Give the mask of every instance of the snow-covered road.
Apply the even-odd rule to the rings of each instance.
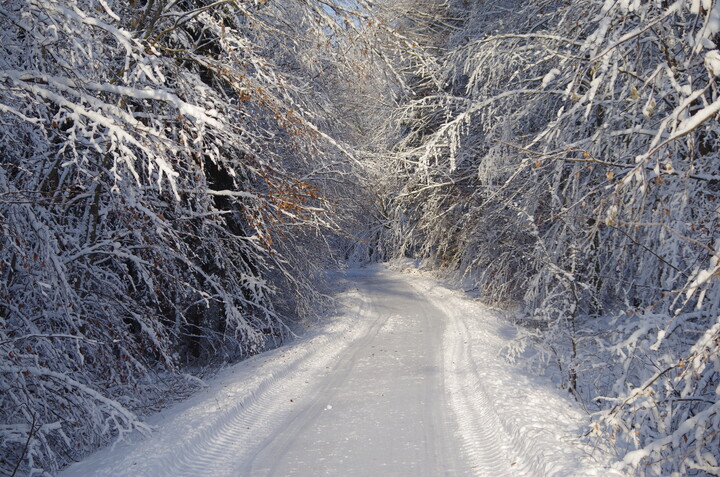
[[[342,279],[350,281],[350,290],[342,296],[345,312],[306,337],[277,350],[265,353],[223,371],[201,393],[151,419],[157,430],[150,438],[104,450],[65,471],[64,476],[481,476],[609,475],[609,471],[579,444],[576,437],[585,419],[572,402],[542,379],[529,376],[506,363],[499,354],[514,332],[491,311],[419,274],[403,274],[379,267],[352,271]]]

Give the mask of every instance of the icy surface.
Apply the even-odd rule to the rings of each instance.
[[[381,476],[483,476],[612,475],[602,455],[580,445],[578,437],[586,418],[573,403],[543,379],[529,376],[506,363],[499,354],[515,331],[499,320],[494,312],[419,274],[403,274],[378,267],[351,271],[346,276],[352,291],[343,294],[344,312],[304,338],[279,349],[259,355],[224,371],[196,396],[154,417],[150,423],[158,427],[150,438],[104,450],[64,471],[63,476]]]

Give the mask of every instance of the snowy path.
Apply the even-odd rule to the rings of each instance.
[[[512,334],[512,328],[501,324],[492,312],[429,279],[376,268],[347,274],[355,290],[345,295],[346,312],[310,336],[285,347],[258,356],[222,372],[203,392],[152,419],[158,430],[149,439],[104,450],[65,471],[66,476],[446,476],[476,475],[481,476],[609,475],[574,441],[583,417],[568,400],[546,382],[517,371],[498,356]]]
[[[443,388],[441,345],[442,329],[441,313],[419,297],[403,282],[379,275],[357,283],[364,298],[361,314],[372,322],[364,337],[350,344],[335,363],[331,373],[317,378],[317,387],[297,404],[303,410],[292,416],[278,436],[266,442],[247,464],[246,475],[261,476],[312,475],[401,475],[424,476],[456,475],[465,465],[458,450],[450,446],[454,439]]]

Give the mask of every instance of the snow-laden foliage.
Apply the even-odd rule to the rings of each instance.
[[[148,429],[137,416],[171,389],[189,385],[181,377],[185,366],[246,356],[279,342],[290,333],[284,316],[301,316],[317,305],[316,270],[328,262],[323,231],[335,228],[329,214],[355,166],[349,151],[330,136],[356,123],[336,106],[340,82],[364,84],[354,70],[384,59],[370,59],[358,30],[370,18],[342,2],[298,2],[167,0],[10,0],[0,5],[0,440],[0,474],[48,474],[112,437]]]
[[[720,2],[710,0],[648,1],[576,1],[535,0],[528,2],[452,2],[444,16],[428,20],[446,26],[449,37],[436,70],[425,69],[412,84],[416,89],[388,124],[397,140],[396,150],[384,164],[392,165],[395,177],[387,182],[378,245],[385,252],[429,259],[438,267],[461,272],[488,300],[525,303],[525,339],[537,341],[544,352],[535,358],[562,371],[564,386],[597,415],[593,436],[613,442],[628,469],[646,475],[720,475],[720,293],[716,284],[720,271],[719,211],[720,173],[717,78],[720,73]]]

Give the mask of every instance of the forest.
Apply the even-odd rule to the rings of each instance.
[[[327,305],[323,271],[353,264],[410,259],[505,311],[520,333],[506,359],[536,371],[557,373],[560,385],[594,418],[585,439],[611,446],[628,475],[720,475],[720,145],[718,78],[720,74],[720,0],[215,0],[6,0],[0,10],[0,475],[51,475],[99,447],[149,429],[143,417],[197,388],[201,371],[243,359],[286,342]]]

